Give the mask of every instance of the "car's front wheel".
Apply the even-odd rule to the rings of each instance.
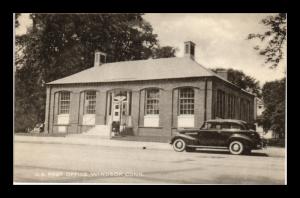
[[[244,152],[245,148],[244,144],[240,141],[239,141],[235,140],[237,141],[232,141],[229,146],[229,150],[231,154],[238,155],[242,154]]]
[[[186,144],[184,140],[182,139],[176,139],[173,143],[173,149],[178,152],[183,152],[186,148]]]

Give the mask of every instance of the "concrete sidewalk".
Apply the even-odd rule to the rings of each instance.
[[[172,150],[172,148],[170,144],[169,143],[149,142],[125,141],[121,140],[107,139],[100,137],[93,137],[79,136],[53,137],[48,137],[28,136],[14,135],[14,141],[17,142],[43,143],[54,144],[65,144],[86,145],[100,146],[117,147],[122,147],[140,149],[153,149],[168,150]]]

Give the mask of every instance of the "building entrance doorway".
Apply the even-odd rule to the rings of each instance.
[[[110,123],[112,127],[112,132],[116,134],[118,134],[125,130],[126,128],[131,127],[131,91],[125,90],[114,90],[111,94],[111,107],[110,111],[111,111]]]

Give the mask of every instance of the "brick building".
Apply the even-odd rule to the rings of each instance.
[[[199,128],[205,120],[216,118],[231,118],[254,122],[254,95],[242,90],[226,80],[226,72],[222,71],[215,73],[205,68],[194,60],[195,45],[192,41],[184,42],[185,48],[185,56],[181,57],[142,60],[105,63],[106,53],[95,52],[95,63],[93,67],[67,77],[46,84],[47,88],[45,127],[46,132],[51,133],[97,133],[104,136],[111,136],[115,130],[132,132],[134,136],[152,136],[164,138],[168,138],[174,134],[178,128]]]

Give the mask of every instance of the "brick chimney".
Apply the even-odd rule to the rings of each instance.
[[[192,59],[193,60],[194,60],[195,54],[195,43],[194,43],[191,41],[187,41],[185,42],[184,43],[184,57],[187,57]]]
[[[217,69],[216,71],[216,75],[217,74],[227,80],[228,80],[228,73],[226,69]]]
[[[100,66],[101,65],[105,63],[106,63],[106,58],[107,54],[99,51],[96,51],[95,54],[94,63],[94,67]]]

